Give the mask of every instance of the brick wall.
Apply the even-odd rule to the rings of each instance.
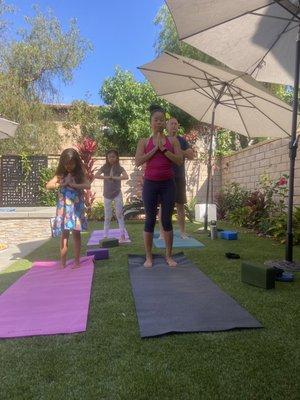
[[[264,173],[268,173],[271,179],[277,179],[284,173],[289,174],[289,138],[266,141],[247,148],[233,154],[227,157],[223,157],[214,172],[213,189],[213,197],[225,184],[236,182],[249,189],[253,190],[256,188],[260,175]],[[198,161],[186,161],[187,194],[188,200],[196,198],[198,202],[205,202],[207,170],[205,164]],[[120,162],[127,172],[130,180],[122,182],[122,192],[125,200],[129,200],[133,196],[139,193],[143,171],[135,167],[133,158],[127,157],[121,157]],[[294,203],[300,206],[300,163],[299,158],[296,158],[295,175],[295,194]],[[97,180],[92,183],[92,188],[96,193],[96,200],[103,201],[103,180]],[[58,156],[49,156],[48,159],[49,166],[57,164]],[[95,164],[97,169],[104,164],[106,158],[98,157]]]
[[[236,182],[249,189],[253,190],[256,188],[260,175],[267,173],[271,179],[277,179],[283,174],[289,174],[289,139],[287,138],[266,141],[247,148],[227,157],[223,157],[221,161],[221,185],[224,186],[224,185],[232,182]],[[294,205],[300,205],[300,163],[299,158],[296,158],[295,173],[295,190]]]
[[[35,240],[39,240],[46,239],[51,237],[51,232],[50,227],[49,218],[37,219],[31,218],[29,219],[0,219],[0,243],[17,244],[34,239]]]
[[[185,165],[186,169],[187,187],[187,193],[188,201],[196,197],[200,201],[204,203],[205,197],[207,170],[206,165],[198,161],[186,161]],[[134,159],[129,157],[120,157],[120,163],[127,172],[129,179],[122,182],[122,191],[124,199],[128,201],[133,196],[139,194],[141,187],[141,183],[143,174],[143,170],[141,168],[137,168],[134,163]],[[92,188],[96,193],[96,201],[98,200],[103,201],[103,180],[97,179],[92,183]],[[95,164],[96,170],[105,163],[105,157],[97,157]],[[59,156],[48,156],[48,162],[49,166],[56,165]],[[219,187],[219,177],[216,173],[215,183],[216,182],[214,186]]]

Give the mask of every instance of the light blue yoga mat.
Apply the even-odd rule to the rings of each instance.
[[[188,237],[187,239],[182,239],[180,236],[180,232],[176,230],[174,233],[173,244],[173,248],[200,248],[204,247],[204,244],[192,237]],[[153,242],[156,248],[165,248],[165,241],[161,239],[159,239],[159,234],[158,232],[154,232]]]

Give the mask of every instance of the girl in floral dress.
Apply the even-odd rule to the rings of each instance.
[[[80,232],[87,229],[87,223],[84,206],[84,189],[90,189],[91,185],[85,175],[83,164],[77,151],[71,147],[62,152],[55,175],[46,185],[46,189],[59,189],[58,194],[56,216],[53,222],[53,236],[61,236],[60,244],[61,266],[63,269],[66,264],[69,236],[72,230],[74,249],[74,256],[75,260],[73,268],[80,267],[81,236]]]

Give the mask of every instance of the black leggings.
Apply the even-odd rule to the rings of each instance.
[[[143,200],[145,208],[146,218],[144,231],[147,232],[153,233],[155,225],[157,213],[158,204],[161,203],[161,220],[164,231],[173,231],[172,222],[172,216],[174,208],[175,198],[175,184],[173,179],[166,180],[162,181],[153,181],[145,179],[143,187]]]

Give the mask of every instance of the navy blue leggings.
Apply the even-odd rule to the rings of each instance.
[[[161,203],[161,220],[164,231],[172,231],[172,216],[174,208],[175,200],[175,184],[173,179],[166,180],[162,181],[154,181],[145,179],[143,189],[143,200],[145,208],[146,218],[144,231],[147,232],[153,233],[155,225],[157,213],[158,204]]]

